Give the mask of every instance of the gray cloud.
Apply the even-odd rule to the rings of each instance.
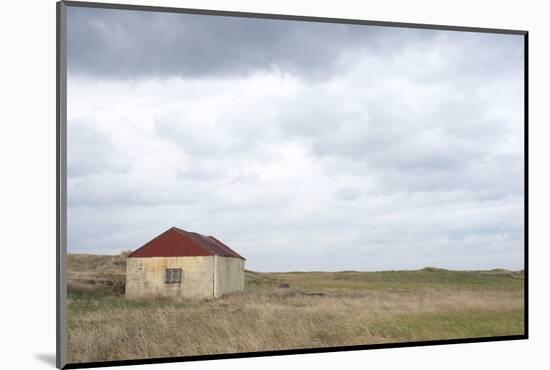
[[[358,189],[350,186],[346,186],[341,188],[336,191],[334,195],[335,195],[336,199],[347,201],[352,201],[358,199],[361,193],[362,192]]]
[[[360,48],[379,53],[389,51],[384,46],[387,42],[398,48],[405,40],[433,38],[435,33],[422,30],[385,29],[381,27],[364,27],[353,25],[227,17],[79,8],[69,8],[68,27],[68,67],[70,72],[119,78],[158,77],[175,75],[190,78],[198,78],[206,76],[248,75],[256,71],[284,72],[317,79],[327,78],[352,48]]]
[[[248,258],[247,267],[260,270],[342,270],[418,268],[429,265],[450,268],[522,268],[523,264],[523,84],[522,39],[517,36],[385,28],[69,8],[69,97],[68,142],[69,250],[108,253],[135,248],[170,226],[216,235]]]

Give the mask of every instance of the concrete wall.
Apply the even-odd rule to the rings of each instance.
[[[240,258],[215,256],[215,297],[219,297],[227,293],[243,290],[244,288],[244,260]]]
[[[126,298],[134,298],[156,296],[168,296],[213,297],[214,291],[213,277],[214,275],[214,256],[203,256],[199,257],[166,257],[128,258],[127,261],[126,284]],[[165,270],[168,268],[181,268],[182,272],[181,283],[165,283]]]
[[[223,294],[244,289],[244,260],[232,257],[207,256],[199,257],[131,257],[127,258],[126,279],[126,298],[133,298],[163,296],[181,296],[203,298],[221,297]],[[182,272],[181,283],[165,283],[166,268],[180,268]]]

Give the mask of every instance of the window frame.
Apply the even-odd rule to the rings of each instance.
[[[182,279],[182,269],[180,268],[166,268],[165,271],[165,284],[180,284]]]

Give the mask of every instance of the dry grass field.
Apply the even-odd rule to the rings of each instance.
[[[480,271],[454,271],[431,268],[413,271],[354,272],[305,272],[271,273],[246,272],[244,291],[227,295],[217,300],[167,299],[127,300],[123,298],[124,286],[125,256],[68,255],[68,352],[69,362],[83,362],[259,351],[334,346],[512,335],[523,335],[523,273],[504,270]],[[280,283],[288,283],[290,288],[279,288]]]

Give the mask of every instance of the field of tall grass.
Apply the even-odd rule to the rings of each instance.
[[[478,271],[453,271],[433,268],[411,271],[358,272],[354,271],[266,273],[246,271],[244,291],[230,294],[216,300],[160,299],[126,300],[124,294],[125,253],[119,256],[68,255],[68,358],[70,363],[176,356],[245,352],[429,340],[518,335],[524,333],[523,312],[523,273],[504,270]],[[289,288],[280,288],[281,284],[288,284]]]

